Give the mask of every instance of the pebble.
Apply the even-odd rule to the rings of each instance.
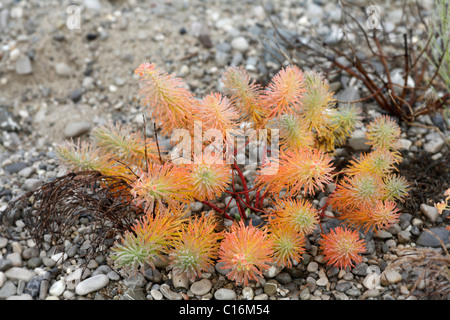
[[[254,288],[248,287],[244,287],[242,291],[242,295],[245,301],[246,300],[253,300],[253,299],[255,296],[253,289]]]
[[[231,42],[231,47],[236,50],[242,53],[246,52],[248,50],[249,46],[249,45],[247,41],[244,37],[240,36],[236,38],[234,38]]]
[[[264,293],[265,293],[270,296],[276,295],[277,293],[278,286],[278,282],[275,280],[272,279],[268,281],[264,284]]]
[[[64,278],[61,278],[61,279],[57,281],[51,286],[49,290],[49,294],[53,296],[59,296],[63,294],[66,288],[66,286]]]
[[[5,274],[8,279],[13,280],[22,280],[26,282],[30,281],[35,275],[33,271],[24,268],[16,267],[12,267],[4,272],[6,273]]]
[[[154,300],[162,300],[163,298],[163,294],[159,291],[155,289],[152,289],[150,292],[150,293]]]
[[[33,70],[30,58],[26,55],[21,55],[17,60],[15,66],[16,73],[20,75],[28,75],[32,73],[34,71]]]
[[[90,130],[92,126],[90,122],[84,121],[81,121],[77,122],[70,123],[65,127],[64,132],[64,137],[67,138],[74,138],[82,135],[86,133]]]
[[[420,210],[431,222],[435,223],[438,217],[439,217],[439,213],[437,208],[433,206],[430,206],[426,204],[422,203],[420,206]]]
[[[2,272],[0,272],[0,288],[2,287],[6,280],[6,275]]]
[[[24,181],[24,186],[27,191],[35,191],[40,187],[42,186],[43,182],[42,180],[33,178],[29,178]]]
[[[235,300],[237,296],[235,292],[233,290],[225,288],[219,288],[214,294],[214,298],[217,300]]]
[[[264,276],[268,278],[273,278],[277,276],[283,269],[285,267],[281,266],[271,265],[268,269],[263,271]]]
[[[364,287],[365,287],[370,290],[373,289],[377,288],[380,284],[380,275],[376,273],[370,273],[364,278],[363,283]]]
[[[444,244],[445,245],[449,243],[450,243],[450,231],[448,230],[444,227],[437,227],[429,229],[433,234],[430,234],[427,230],[422,231],[417,240],[416,239],[416,244],[425,247],[441,247],[441,242],[436,238],[439,238]]]
[[[423,145],[423,149],[427,152],[433,154],[434,154],[440,151],[444,145],[445,143],[443,139],[439,138],[436,138],[432,140],[428,142],[427,142]]]
[[[7,255],[6,258],[7,259],[11,261],[12,267],[21,267],[22,265],[22,258],[20,253],[18,252],[14,252]]]
[[[76,287],[76,294],[80,295],[82,296],[98,290],[104,287],[109,283],[109,279],[106,275],[102,274],[100,274],[86,279],[80,282]]]
[[[211,290],[212,286],[211,281],[207,279],[202,279],[202,280],[195,282],[191,285],[190,290],[194,295],[196,295],[201,296],[206,294]]]
[[[170,300],[182,300],[182,295],[178,293],[171,290],[169,285],[165,284],[162,284],[160,287],[160,291],[164,297],[165,297]]]
[[[394,284],[398,283],[402,281],[402,277],[400,273],[396,271],[391,269],[387,269],[381,274],[380,281],[383,286],[387,286],[390,284]]]
[[[180,288],[189,289],[189,279],[187,273],[179,273],[176,272],[172,273],[172,282],[174,287],[176,288]]]
[[[72,69],[65,63],[61,62],[55,64],[55,71],[59,76],[70,77],[72,74]]]

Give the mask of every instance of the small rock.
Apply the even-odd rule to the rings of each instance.
[[[436,227],[429,230],[432,234],[430,233],[426,230],[422,231],[418,238],[416,242],[416,244],[424,247],[441,247],[441,242],[437,239],[440,239],[444,244],[445,245],[449,243],[450,243],[450,231],[443,227]]]
[[[15,69],[16,67],[16,73],[20,75],[26,75],[31,74],[33,70],[30,58],[26,55],[21,55],[21,57],[17,59]]]
[[[172,278],[173,286],[176,288],[180,288],[189,289],[189,279],[187,275],[187,273],[183,272],[179,273],[176,272],[172,273]]]
[[[409,140],[405,139],[399,139],[398,142],[398,149],[400,150],[404,150],[408,151],[410,148],[412,144],[413,143]]]
[[[242,291],[242,295],[245,301],[246,300],[253,300],[254,296],[255,296],[254,293],[253,289],[250,287],[244,287]]]
[[[24,293],[29,294],[34,298],[37,298],[39,294],[41,282],[42,282],[42,276],[35,276],[29,281],[28,281],[24,290]]]
[[[219,288],[214,294],[214,298],[218,300],[235,300],[237,295],[236,294],[233,290],[225,288]]]
[[[56,63],[55,66],[55,71],[59,76],[70,77],[72,74],[72,70],[66,63],[60,62],[62,63]]]
[[[163,296],[161,292],[155,289],[152,289],[150,292],[150,293],[154,300],[162,300],[163,298]]]
[[[359,263],[359,264],[354,267],[356,268],[353,268],[352,273],[359,276],[366,276],[367,274],[368,265],[365,263]]]
[[[424,144],[423,149],[429,153],[434,154],[440,151],[444,145],[444,140],[440,138],[436,138]]]
[[[267,294],[263,293],[262,294],[256,295],[254,298],[254,300],[268,300],[269,298],[269,296]]]
[[[6,275],[2,272],[0,272],[0,288],[2,287],[6,280]]]
[[[24,181],[24,186],[27,191],[35,191],[40,187],[42,186],[43,182],[42,180],[33,178],[29,178]]]
[[[18,252],[14,252],[9,254],[6,256],[6,259],[10,260],[12,264],[12,267],[22,267],[22,258],[20,253]]]
[[[309,263],[307,267],[307,271],[311,273],[315,272],[316,271],[317,271],[319,266],[317,262],[313,261]]]
[[[35,171],[35,168],[31,167],[27,167],[23,169],[18,172],[18,175],[25,178],[29,178]]]
[[[13,280],[22,280],[26,282],[30,281],[35,275],[33,271],[23,268],[15,267],[13,267],[5,271],[5,274],[8,279]]]
[[[3,170],[9,173],[17,173],[26,167],[28,167],[28,163],[22,162],[16,162],[18,163],[13,163],[5,166],[4,165]]]
[[[227,275],[231,270],[232,269],[227,269],[223,267],[224,263],[223,262],[220,262],[216,263],[215,267],[216,271],[223,275]]]
[[[433,206],[430,206],[426,204],[422,203],[420,206],[420,210],[431,222],[435,223],[438,217],[439,217],[439,213],[437,208]]]
[[[53,296],[58,296],[62,295],[65,290],[66,286],[64,278],[61,278],[61,279],[57,281],[51,286],[49,290],[49,294]]]
[[[211,290],[212,286],[211,282],[207,279],[202,279],[202,280],[195,282],[191,285],[190,290],[193,294],[200,296],[207,294],[210,290]]]
[[[278,287],[278,282],[275,280],[268,280],[264,285],[264,293],[265,293],[270,296],[276,295]]]
[[[316,281],[316,285],[319,286],[326,286],[328,283],[329,282],[327,277],[321,277]]]
[[[247,51],[249,47],[249,45],[247,41],[244,37],[240,36],[231,41],[231,47],[236,50],[243,53]]]
[[[411,233],[409,231],[405,230],[402,231],[398,233],[400,234],[397,235],[399,243],[404,244],[409,243],[411,240]]]
[[[396,271],[391,269],[388,269],[384,271],[383,272],[381,275],[380,281],[383,286],[387,286],[390,284],[394,284],[398,283],[402,281],[402,277],[400,273]]]
[[[91,129],[91,125],[89,122],[85,121],[80,121],[78,122],[74,122],[67,125],[64,130],[64,134],[65,138],[74,138],[82,135],[86,133]]]
[[[162,284],[160,287],[160,291],[164,297],[165,297],[170,300],[182,300],[182,298],[181,294],[174,292],[173,292],[167,284]]]
[[[0,237],[0,249],[2,249],[6,247],[8,243],[8,239],[3,237]]]
[[[363,286],[370,290],[373,289],[375,289],[380,283],[380,275],[376,273],[371,273],[367,275],[363,281]]]
[[[28,294],[22,294],[20,295],[16,295],[8,297],[6,300],[33,300],[32,296]]]
[[[366,133],[365,131],[360,129],[357,129],[352,132],[351,136],[348,141],[349,145],[356,151],[366,151],[370,149],[370,145],[367,143],[368,141],[366,137]]]
[[[6,271],[7,270],[11,268],[12,266],[12,261],[8,259],[0,259],[0,272]]]
[[[121,300],[147,300],[145,293],[143,288],[129,288],[123,295],[121,298]]]
[[[279,274],[283,269],[285,267],[281,266],[273,265],[268,269],[263,271],[264,276],[268,278],[273,278]]]
[[[208,33],[201,33],[199,36],[199,40],[202,45],[206,48],[212,48],[213,46],[211,39]]]
[[[83,94],[83,93],[82,89],[76,89],[70,93],[69,97],[72,101],[76,103],[76,102],[80,101]]]
[[[106,275],[102,274],[101,274],[94,276],[82,281],[78,284],[76,288],[76,292],[77,294],[82,296],[87,294],[98,290],[104,287],[109,283],[109,279]]]

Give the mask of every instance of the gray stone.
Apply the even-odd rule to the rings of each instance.
[[[147,282],[145,278],[142,273],[131,274],[127,279],[124,280],[124,285],[130,288],[143,287],[145,286]]]
[[[342,281],[337,284],[335,289],[340,292],[344,292],[351,288],[352,287],[352,283],[348,281]]]
[[[381,283],[383,286],[387,286],[390,284],[394,284],[398,283],[402,281],[402,277],[400,273],[396,271],[391,269],[386,269],[381,275],[381,280],[380,278]]]
[[[27,260],[34,257],[38,257],[39,255],[39,249],[37,247],[33,247],[31,248],[25,248],[22,253],[22,255],[23,259]]]
[[[150,292],[150,293],[154,300],[161,300],[163,299],[163,295],[162,294],[159,290],[153,289]]]
[[[126,291],[120,299],[121,300],[147,300],[146,295],[143,288],[130,288],[126,290]]]
[[[277,293],[278,286],[278,282],[277,281],[272,279],[273,280],[270,280],[264,284],[264,293],[265,293],[270,296],[276,295]]]
[[[15,295],[17,291],[17,288],[12,281],[6,281],[4,285],[1,287],[0,292],[0,299],[4,299],[9,297]]]
[[[173,292],[167,284],[162,284],[160,287],[160,291],[163,295],[165,297],[170,300],[182,300],[182,298],[181,294],[174,292]]]
[[[411,233],[409,231],[405,230],[403,230],[397,235],[399,243],[404,244],[409,243],[411,240]]]
[[[24,290],[24,293],[29,294],[34,298],[38,297],[42,280],[42,277],[40,276],[35,276],[29,281],[28,281]]]
[[[437,208],[433,206],[430,206],[424,203],[420,205],[420,210],[430,221],[434,223],[437,219],[439,216],[439,212]]]
[[[109,279],[106,275],[102,274],[101,274],[94,276],[82,281],[77,285],[76,289],[76,293],[81,296],[86,295],[92,292],[99,290],[104,287],[109,283]]]
[[[37,257],[31,257],[27,262],[27,267],[31,269],[34,269],[41,266],[43,264],[42,259],[43,258]]]
[[[444,145],[445,143],[443,139],[439,138],[436,138],[424,144],[423,149],[429,153],[434,154],[440,151]]]
[[[163,279],[163,277],[161,273],[158,269],[154,268],[147,268],[144,272],[144,277],[149,281],[156,283],[161,283]]]
[[[282,272],[276,276],[276,279],[280,284],[285,285],[292,282],[292,278],[290,274],[287,272]]]
[[[419,236],[416,242],[416,244],[424,247],[441,247],[441,242],[437,239],[439,238],[444,244],[445,245],[449,243],[450,232],[445,228],[443,227],[436,227],[428,230],[434,234],[430,234],[427,230],[422,231],[422,232]]]
[[[5,274],[9,280],[22,280],[26,282],[30,281],[35,275],[33,271],[23,268],[15,267],[13,267],[5,271]]]
[[[83,93],[82,89],[75,89],[70,93],[69,97],[72,101],[76,103],[76,102],[80,101],[83,94]]]
[[[8,239],[3,237],[0,237],[0,249],[4,248],[6,247],[8,243]]]
[[[18,175],[25,178],[29,178],[35,171],[35,168],[31,167],[27,167],[18,172]]]
[[[12,266],[12,261],[8,259],[0,259],[0,272],[6,271],[6,270],[10,269],[13,265]]]
[[[233,290],[225,288],[219,288],[214,294],[214,298],[217,300],[235,300],[237,296],[235,292]]]
[[[42,180],[34,178],[29,178],[24,181],[24,186],[27,191],[35,191],[40,187],[42,186],[43,182]]]
[[[26,55],[21,55],[20,58],[17,59],[15,69],[16,69],[16,73],[20,75],[26,75],[31,74],[33,70],[30,58]]]
[[[90,122],[84,121],[80,121],[78,122],[74,122],[67,125],[64,130],[64,137],[67,138],[74,138],[82,135],[86,133],[90,130],[92,126]]]
[[[231,47],[236,50],[240,52],[245,52],[248,50],[249,46],[248,42],[247,41],[244,37],[240,36],[236,38],[234,38],[231,42]]]
[[[366,133],[365,131],[360,129],[355,129],[352,133],[348,141],[350,146],[356,151],[366,151],[370,149],[370,144],[368,144],[368,141],[366,137]]]
[[[55,69],[56,73],[60,76],[69,77],[72,75],[72,68],[65,63],[61,62],[55,64]]]
[[[14,163],[7,165],[3,167],[3,170],[9,173],[18,173],[18,172],[26,167],[28,167],[28,163],[24,162],[18,162]]]
[[[212,286],[210,280],[206,279],[202,279],[202,280],[194,282],[191,286],[190,289],[191,292],[196,295],[201,296],[206,294],[211,290]]]
[[[172,275],[172,281],[174,288],[180,289],[179,288],[189,289],[189,278],[187,274],[188,273],[183,272],[177,273],[179,272],[173,272]]]
[[[242,295],[245,301],[246,300],[253,300],[253,299],[255,295],[253,289],[254,288],[248,287],[244,287],[242,291]]]
[[[353,274],[360,276],[366,276],[367,274],[368,265],[365,263],[360,263],[354,267],[352,271]]]

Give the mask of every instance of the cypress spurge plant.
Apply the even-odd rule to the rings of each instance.
[[[305,239],[318,231],[321,238],[320,245],[328,264],[342,268],[350,267],[361,261],[365,246],[354,228],[365,231],[386,229],[398,219],[399,211],[395,203],[407,196],[407,181],[393,172],[401,159],[396,147],[401,129],[388,117],[377,118],[367,126],[367,138],[372,147],[372,151],[352,160],[346,168],[337,173],[334,164],[334,152],[337,147],[343,146],[355,127],[360,124],[360,110],[352,105],[338,107],[326,79],[319,73],[312,71],[304,72],[295,66],[286,66],[275,75],[267,86],[258,85],[241,66],[227,69],[221,80],[225,88],[223,93],[211,93],[202,98],[193,97],[183,80],[162,70],[152,63],[144,63],[134,71],[139,78],[139,96],[150,120],[164,136],[180,130],[192,139],[183,145],[188,147],[177,162],[161,154],[156,134],[151,137],[122,125],[109,123],[93,130],[89,141],[62,144],[56,151],[59,162],[73,171],[94,170],[106,175],[118,175],[129,181],[130,196],[126,201],[132,201],[144,211],[133,228],[124,234],[112,249],[112,258],[119,267],[134,271],[146,266],[153,266],[156,259],[168,257],[169,269],[176,273],[185,273],[193,280],[220,260],[229,271],[227,278],[239,285],[247,285],[251,281],[258,281],[272,264],[291,267],[300,261],[305,250]],[[248,141],[230,153],[230,143],[221,143],[229,133],[245,136],[248,127],[261,133],[259,141],[265,154],[256,164],[258,170],[254,181],[248,180],[237,160],[237,155],[254,145]],[[345,225],[324,233],[321,224],[325,209],[330,205]],[[336,188],[323,208],[315,208],[310,200],[332,183],[336,183]],[[195,142],[199,130],[211,132],[216,139],[210,143],[202,137]],[[200,201],[205,211],[195,214],[188,210],[192,201]],[[257,215],[266,222],[263,227],[253,225],[249,215]],[[279,129],[280,146],[267,144],[276,134]],[[228,211],[234,199],[239,215],[230,215]],[[264,207],[267,199],[274,204],[270,210]],[[226,196],[230,197],[227,203],[218,203]]]

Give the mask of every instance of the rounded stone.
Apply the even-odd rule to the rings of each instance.
[[[211,290],[212,286],[211,282],[207,279],[202,279],[202,280],[195,282],[191,285],[190,289],[192,293],[196,295],[201,296],[206,294]]]
[[[244,37],[240,36],[232,40],[231,45],[232,48],[240,52],[244,52],[248,50],[249,46],[248,42],[247,41]]]
[[[77,294],[82,296],[98,290],[104,287],[109,283],[109,277],[103,274],[98,274],[98,275],[88,278],[85,280],[79,283],[76,288],[76,292]]]
[[[214,294],[214,298],[217,300],[235,300],[236,298],[236,294],[233,290],[225,288],[219,288]]]

